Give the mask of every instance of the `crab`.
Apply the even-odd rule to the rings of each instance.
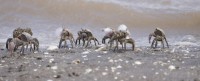
[[[64,47],[67,47],[67,40],[69,40],[73,49],[74,45],[73,42],[74,44],[74,38],[72,33],[67,30],[68,29],[63,28],[62,33],[61,31],[60,37],[59,48],[63,47],[61,45],[64,40]]]
[[[105,28],[104,31],[106,31],[107,29],[108,32],[104,37],[102,41],[103,41],[104,43],[105,39],[110,38],[109,42],[110,44],[110,49],[112,46],[112,44],[114,40],[116,41],[116,45],[114,49],[115,52],[116,48],[118,51],[118,42],[122,45],[122,49],[125,49],[126,51],[126,44],[128,43],[132,45],[132,50],[134,50],[135,46],[135,41],[130,37],[130,33],[127,26],[123,24],[118,27],[118,31],[111,30],[111,28],[109,29],[110,28]]]
[[[18,36],[24,32],[28,33],[28,35],[29,33],[31,37],[33,35],[32,30],[31,28],[21,28],[20,27],[16,28],[13,32],[13,38],[20,37]],[[28,46],[26,46],[27,48],[25,49],[28,49]]]
[[[9,45],[8,45],[10,41],[11,43],[11,39],[12,40],[15,38],[19,38],[17,39],[22,40],[22,39],[21,38],[22,34],[26,34],[27,37],[28,35],[31,39],[33,37],[31,37],[33,34],[31,28],[21,28],[19,27],[13,30],[13,38],[9,38],[7,39],[6,44],[6,48],[9,49]],[[22,46],[22,44],[19,45],[17,44],[14,49],[15,52],[17,50],[19,46]],[[26,36],[25,39],[23,39],[23,42],[25,40],[26,42],[27,40]],[[28,49],[28,44],[26,44],[26,49]],[[18,42],[16,41],[13,43],[19,43],[19,41]],[[29,43],[30,45],[30,41],[29,39]]]
[[[97,38],[95,38],[90,30],[86,29],[82,29],[83,32],[86,33],[87,37],[83,40],[87,40],[87,43],[85,47],[88,47],[89,43],[91,43],[91,40],[93,40],[95,44],[96,47],[96,42],[97,42],[99,46],[99,40],[98,42]]]
[[[86,45],[85,44],[86,39],[88,39],[86,32],[83,31],[85,30],[81,28],[80,32],[79,30],[77,34],[79,35],[78,36],[75,42],[75,45],[77,45],[77,41],[80,46],[80,41],[82,40],[83,41],[83,45],[82,46]]]
[[[154,37],[153,41],[151,45],[151,48],[156,48],[157,48],[157,44],[159,40],[162,44],[162,48],[166,47],[164,45],[164,41],[165,41],[168,48],[169,48],[168,42],[165,35],[163,30],[159,28],[156,28],[153,33],[149,34],[149,43],[151,43],[151,37]],[[154,47],[154,43],[155,43],[155,47]]]
[[[110,49],[112,47],[112,43],[113,41],[116,41],[116,46],[115,45],[114,52],[116,49],[118,50],[118,42],[120,42],[120,44],[122,44],[122,48],[123,48],[123,44],[122,44],[125,41],[124,39],[126,38],[127,35],[129,34],[127,32],[122,32],[122,31],[116,31],[114,33],[110,39],[108,43],[110,43]],[[123,40],[124,40],[124,41]]]

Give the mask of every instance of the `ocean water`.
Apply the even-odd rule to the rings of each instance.
[[[77,36],[77,32],[82,28],[87,28],[91,30],[100,42],[104,34],[101,30],[106,27],[110,27],[114,29],[117,29],[119,25],[124,24],[127,26],[131,34],[131,37],[136,40],[136,46],[151,46],[148,42],[148,37],[149,33],[153,32],[156,27],[162,28],[165,32],[169,42],[170,46],[175,46],[178,44],[184,44],[187,42],[182,42],[183,37],[188,36],[185,38],[192,36],[195,38],[196,42],[191,42],[199,45],[200,33],[200,0],[0,0],[0,42],[5,42],[8,37],[12,37],[12,32],[15,28],[20,27],[24,28],[28,27],[32,28],[33,32],[33,37],[38,38],[42,47],[46,47],[50,45],[58,45],[59,39],[59,32],[62,27],[68,28],[74,35],[75,39]]]

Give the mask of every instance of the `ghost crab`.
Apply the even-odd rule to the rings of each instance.
[[[77,41],[80,46],[81,39],[83,43],[82,47],[83,45],[84,47],[86,39],[88,39],[88,37],[85,31],[86,30],[81,28],[80,32],[79,30],[77,34],[79,35],[78,36],[75,42],[75,45],[77,45]]]
[[[116,41],[116,46],[114,48],[114,52],[117,48],[118,51],[118,42],[122,45],[122,49],[125,49],[126,51],[126,44],[128,43],[132,45],[132,49],[134,52],[135,45],[135,41],[127,35],[129,35],[129,33],[121,31],[115,31],[113,35],[110,39],[108,43],[110,43],[110,49],[112,46],[112,42],[115,41]]]
[[[15,48],[11,50],[15,51],[19,48],[18,47],[22,46],[21,49],[22,55],[24,52],[24,48],[25,50],[24,46],[26,45],[26,49],[28,49],[28,45],[30,45],[30,51],[33,51],[32,46],[32,44],[38,48],[39,48],[39,42],[37,39],[38,45],[36,45],[36,41],[31,39],[33,38],[32,37],[33,33],[31,29],[32,28],[21,28],[19,27],[13,30],[13,38],[8,38],[6,42],[6,47],[9,51],[10,50],[9,45]],[[15,45],[12,44],[13,42],[14,44]],[[11,44],[13,45],[10,45]]]
[[[37,40],[38,41],[34,40],[37,38],[32,38],[32,37],[29,33],[25,32],[23,32],[23,33],[18,35],[18,37],[14,38],[8,38],[7,42],[6,43],[6,47],[8,47],[8,50],[12,52],[15,52],[18,48],[18,47],[22,46],[21,47],[20,53],[23,54],[24,54],[25,44],[27,47],[30,43],[30,51],[33,51],[36,49],[33,50],[32,45],[32,44],[37,47],[38,50],[39,46],[39,41]],[[38,42],[38,43],[36,46],[36,42]]]
[[[157,44],[159,40],[161,42],[163,47],[161,48],[164,48],[164,41],[165,41],[168,48],[169,48],[168,42],[165,35],[163,30],[159,28],[156,28],[153,33],[152,32],[149,36],[149,43],[151,43],[151,37],[154,37],[153,41],[151,45],[151,48],[156,48],[157,48]],[[155,43],[155,47],[154,47],[154,43]]]
[[[110,49],[112,47],[113,41],[116,41],[116,46],[114,48],[114,52],[117,48],[118,51],[118,42],[122,45],[122,49],[125,49],[126,51],[126,44],[131,44],[132,45],[132,49],[134,52],[135,45],[135,41],[130,37],[130,33],[127,26],[123,24],[118,27],[118,31],[116,31],[108,27],[103,30],[106,34],[103,38],[102,41],[102,43],[105,43],[105,40],[109,38],[110,39],[108,43],[110,43]]]
[[[85,47],[86,47],[90,44],[88,43],[91,43],[91,40],[93,40],[95,44],[96,47],[96,42],[97,42],[99,46],[99,41],[95,38],[90,30],[86,29],[82,29],[82,32],[86,34],[88,36],[83,39],[88,41],[87,42],[87,43]]]
[[[74,38],[72,33],[70,32],[68,32],[70,31],[64,28],[63,29],[60,35],[60,37],[59,48],[63,47],[61,45],[64,40],[64,47],[67,47],[67,40],[69,40],[73,49],[74,45],[73,42],[74,44]]]

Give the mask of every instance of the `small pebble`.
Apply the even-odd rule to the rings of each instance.
[[[119,65],[115,68],[123,68],[121,67],[123,66]]]
[[[103,77],[104,76],[107,75],[107,72],[102,72]]]
[[[143,79],[146,79],[148,77],[144,76],[143,75]]]
[[[61,75],[55,75],[52,77],[57,78],[61,78]]]
[[[119,77],[114,77],[115,80],[119,79],[117,78]]]
[[[171,71],[176,69],[177,68],[173,65],[171,65],[168,67]]]
[[[34,69],[34,71],[37,71],[37,69]]]
[[[59,68],[56,66],[52,66],[51,69],[56,70]]]
[[[139,61],[135,61],[136,66],[137,65],[141,65],[142,63]]]
[[[89,68],[85,70],[85,74],[87,74],[93,71],[92,70],[92,69]]]

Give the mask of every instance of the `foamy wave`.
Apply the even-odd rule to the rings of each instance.
[[[185,12],[192,11],[200,11],[200,1],[198,0],[87,0],[85,1],[101,2],[108,3],[112,3],[116,4],[130,8],[140,11],[143,10],[143,11],[154,10],[161,10],[165,12],[175,11],[173,12],[181,11]]]
[[[195,51],[199,51],[200,47],[200,46],[195,37],[191,35],[185,35],[187,36],[183,36],[183,38],[179,41],[174,43],[171,51],[172,53],[176,52],[183,53],[187,53],[185,54]]]
[[[183,42],[194,42],[192,43],[197,42],[196,38],[193,36],[191,35],[187,35],[185,36],[180,40]]]
[[[200,46],[196,43],[188,42],[178,42],[174,44],[176,45],[174,46],[178,46],[182,47],[185,46],[183,47],[188,46]]]
[[[181,40],[177,42],[174,43],[175,46],[184,47],[190,47],[188,46],[192,47],[196,46],[195,47],[200,45],[198,44],[196,38],[194,36],[190,35],[185,35],[187,36],[183,36]]]

